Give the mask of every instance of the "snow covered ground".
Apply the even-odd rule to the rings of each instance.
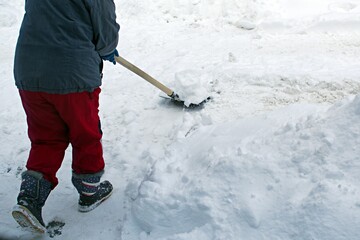
[[[356,240],[360,239],[360,116],[360,0],[305,0],[301,1],[277,0],[176,0],[132,1],[116,0],[121,37],[118,49],[121,55],[175,90],[185,94],[185,87],[192,88],[192,93],[210,95],[212,100],[199,109],[183,109],[160,97],[159,90],[119,65],[106,64],[100,110],[104,134],[103,143],[107,165],[105,177],[115,185],[114,195],[96,210],[85,214],[77,211],[77,193],[71,183],[71,148],[67,153],[58,175],[60,184],[51,194],[43,210],[44,222],[65,222],[60,232],[37,236],[22,231],[11,217],[11,209],[15,203],[29,148],[24,113],[13,81],[12,68],[14,49],[23,12],[23,0],[0,0],[1,93],[0,98],[0,239],[52,239],[195,240],[313,240]]]

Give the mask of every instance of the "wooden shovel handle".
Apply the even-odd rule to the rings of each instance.
[[[123,58],[119,56],[117,58],[115,55],[115,58],[116,62],[117,62],[129,70],[136,74],[150,83],[168,95],[168,96],[172,96],[174,92],[170,89],[161,83],[145,72],[133,64],[129,62]]]

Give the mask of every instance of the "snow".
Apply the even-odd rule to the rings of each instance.
[[[174,85],[173,89],[176,89],[176,93],[183,102],[184,100],[184,105],[188,107],[192,104],[198,105],[209,98],[211,95],[211,89],[210,84],[212,80],[212,76],[197,70],[187,70],[180,72],[175,73],[175,80],[173,84]]]
[[[106,170],[104,177],[114,184],[114,195],[96,209],[86,214],[77,211],[77,193],[71,183],[71,147],[67,152],[62,166],[58,173],[59,185],[50,195],[43,210],[44,222],[65,221],[60,233],[52,237],[58,239],[189,240],[232,239],[259,240],[263,239],[296,240],[322,239],[353,240],[360,239],[360,191],[359,186],[360,174],[360,77],[360,31],[360,0],[324,0],[310,1],[216,0],[130,1],[116,0],[119,21],[121,25],[119,51],[121,55],[174,90],[189,103],[211,96],[211,100],[199,108],[183,108],[159,97],[159,90],[119,65],[106,64],[100,103],[100,113],[104,134],[103,141]],[[16,201],[20,183],[20,173],[24,170],[29,148],[25,117],[12,75],[14,50],[25,3],[20,0],[7,1],[0,0],[0,25],[1,75],[0,86],[3,90],[0,96],[0,183],[0,239],[51,239],[52,233],[41,237],[22,231],[11,217],[11,210]]]

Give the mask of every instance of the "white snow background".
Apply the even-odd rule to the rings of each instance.
[[[46,223],[53,221],[65,222],[60,234],[51,238],[49,234],[38,236],[21,230],[10,215],[16,200],[30,145],[27,135],[26,120],[14,82],[12,72],[14,50],[24,10],[24,0],[0,0],[0,89],[0,239],[41,239],[174,240],[360,240],[360,0],[174,0],[132,1],[116,0],[118,18],[121,28],[118,49],[122,56],[193,102],[208,95],[213,98],[200,109],[183,108],[159,97],[160,91],[123,67],[106,63],[100,105],[100,112],[104,134],[103,142],[106,165],[105,178],[114,184],[114,195],[91,213],[77,212],[78,195],[71,183],[71,148],[69,148],[58,176],[60,184],[50,195],[43,210],[43,217]]]

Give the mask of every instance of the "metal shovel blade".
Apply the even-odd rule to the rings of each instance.
[[[201,107],[207,102],[212,99],[210,98],[212,97],[208,97],[202,101],[198,103],[195,103],[185,104],[185,101],[180,98],[179,95],[174,92],[169,96],[163,97],[169,99],[177,105],[186,107],[187,108],[194,108]]]

